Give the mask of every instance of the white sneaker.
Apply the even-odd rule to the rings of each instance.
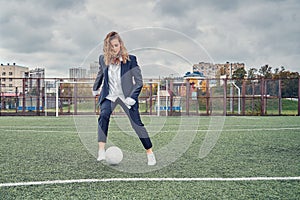
[[[155,165],[156,163],[156,161],[154,153],[153,152],[149,154],[147,154],[148,161],[148,165],[151,166]]]
[[[100,161],[105,160],[105,150],[99,150],[98,152],[98,156],[97,161]]]

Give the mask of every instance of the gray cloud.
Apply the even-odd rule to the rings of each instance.
[[[42,5],[42,7],[53,10],[57,11],[58,10],[76,9],[80,9],[85,6],[84,5],[86,1],[84,0],[62,0],[64,1],[58,0],[50,0],[52,1],[44,0],[28,0],[28,2],[33,2],[34,4],[38,4]]]
[[[14,0],[10,1],[0,0],[1,11],[0,50],[2,63],[13,62],[30,66],[45,66],[47,75],[52,77],[59,73],[66,77],[69,67],[80,66],[88,67],[89,63],[97,60],[101,50],[101,44],[107,32],[114,30],[121,32],[128,49],[147,47],[154,47],[165,49],[164,53],[158,51],[147,54],[147,51],[137,52],[141,64],[147,64],[149,69],[149,60],[156,60],[153,65],[157,66],[164,65],[177,65],[173,61],[180,63],[177,70],[186,64],[182,59],[175,59],[173,52],[193,62],[209,61],[220,62],[245,62],[246,66],[253,67],[259,67],[266,64],[276,67],[283,65],[290,70],[299,71],[300,41],[299,15],[300,3],[296,0],[247,0],[243,1],[215,0],[210,1],[198,0],[181,0],[177,1],[165,0],[144,2],[136,0],[131,0],[121,3],[117,1],[105,0],[101,1],[91,0],[70,0],[64,1],[30,0],[24,1]],[[149,27],[163,27],[162,29],[153,28]],[[142,30],[142,26],[149,28]],[[152,70],[145,70],[147,74]]]

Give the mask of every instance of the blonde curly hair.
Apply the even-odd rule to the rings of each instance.
[[[112,40],[116,38],[119,40],[120,44],[120,51],[117,57],[121,56],[122,58],[123,63],[126,63],[129,59],[129,55],[126,48],[125,49],[124,43],[118,33],[114,31],[113,31],[109,33],[105,36],[103,49],[104,57],[104,61],[106,65],[108,65],[112,63],[116,56],[113,53],[111,43],[110,44],[111,40]]]

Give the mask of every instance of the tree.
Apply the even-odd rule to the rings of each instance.
[[[243,68],[239,68],[233,72],[232,77],[233,80],[236,80],[236,82],[235,82],[237,86],[241,87],[242,86],[242,82],[245,77],[247,73],[245,69]]]
[[[285,67],[283,66],[282,65],[280,71],[279,68],[275,68],[274,71],[273,75],[272,76],[273,79],[277,79],[281,78],[281,74],[285,71]]]
[[[255,68],[250,68],[248,71],[248,78],[251,79],[257,78],[257,74],[258,70]]]
[[[270,79],[272,78],[274,80],[267,80],[265,85],[267,89],[268,94],[273,95],[278,95],[279,81],[276,80],[282,79],[281,80],[281,92],[283,98],[296,97],[299,95],[298,92],[298,81],[300,77],[298,72],[291,72],[286,70],[284,66],[279,67],[281,68],[275,68],[272,72],[272,68],[268,65],[264,65],[258,70],[254,68],[250,68],[248,72],[248,77],[249,79],[262,78]],[[260,84],[260,80],[259,79],[257,83],[255,86],[255,92],[259,93],[260,88],[256,86]],[[249,91],[251,90],[250,86],[247,90]]]
[[[280,77],[282,80],[282,97],[297,97],[298,91],[298,85],[299,73],[297,72],[283,71],[280,73]]]
[[[272,78],[272,67],[271,67],[267,64],[263,66],[259,69],[259,73],[261,77],[266,78]]]

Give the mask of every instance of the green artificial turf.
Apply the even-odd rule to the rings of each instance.
[[[189,138],[191,134],[196,134],[187,148],[175,161],[163,166],[159,165],[169,158],[157,154],[158,160],[157,167],[149,171],[146,162],[141,161],[141,167],[146,170],[142,173],[135,173],[119,171],[117,167],[113,167],[97,162],[95,156],[89,149],[88,144],[83,141],[76,125],[73,117],[0,117],[0,172],[0,184],[21,182],[86,179],[127,178],[205,178],[268,177],[300,177],[300,117],[226,117],[224,122],[220,119],[220,123],[215,125],[218,129],[219,134],[215,145],[206,157],[200,159],[199,151],[207,134],[214,134],[207,129],[213,129],[210,117],[153,117],[143,116],[143,121],[151,136],[155,151],[160,153],[175,137]],[[143,199],[300,199],[300,180],[270,180],[266,181],[164,181],[101,182],[56,184],[21,186],[0,187],[0,199]],[[132,136],[133,132],[130,126],[121,126],[126,123],[126,117],[112,117],[109,135],[109,140],[126,152],[144,152],[138,138]],[[182,148],[179,143],[170,149]],[[133,159],[131,165],[136,166]],[[91,120],[91,125],[95,122]],[[161,126],[158,130],[156,126]],[[196,130],[192,129],[196,126]]]

